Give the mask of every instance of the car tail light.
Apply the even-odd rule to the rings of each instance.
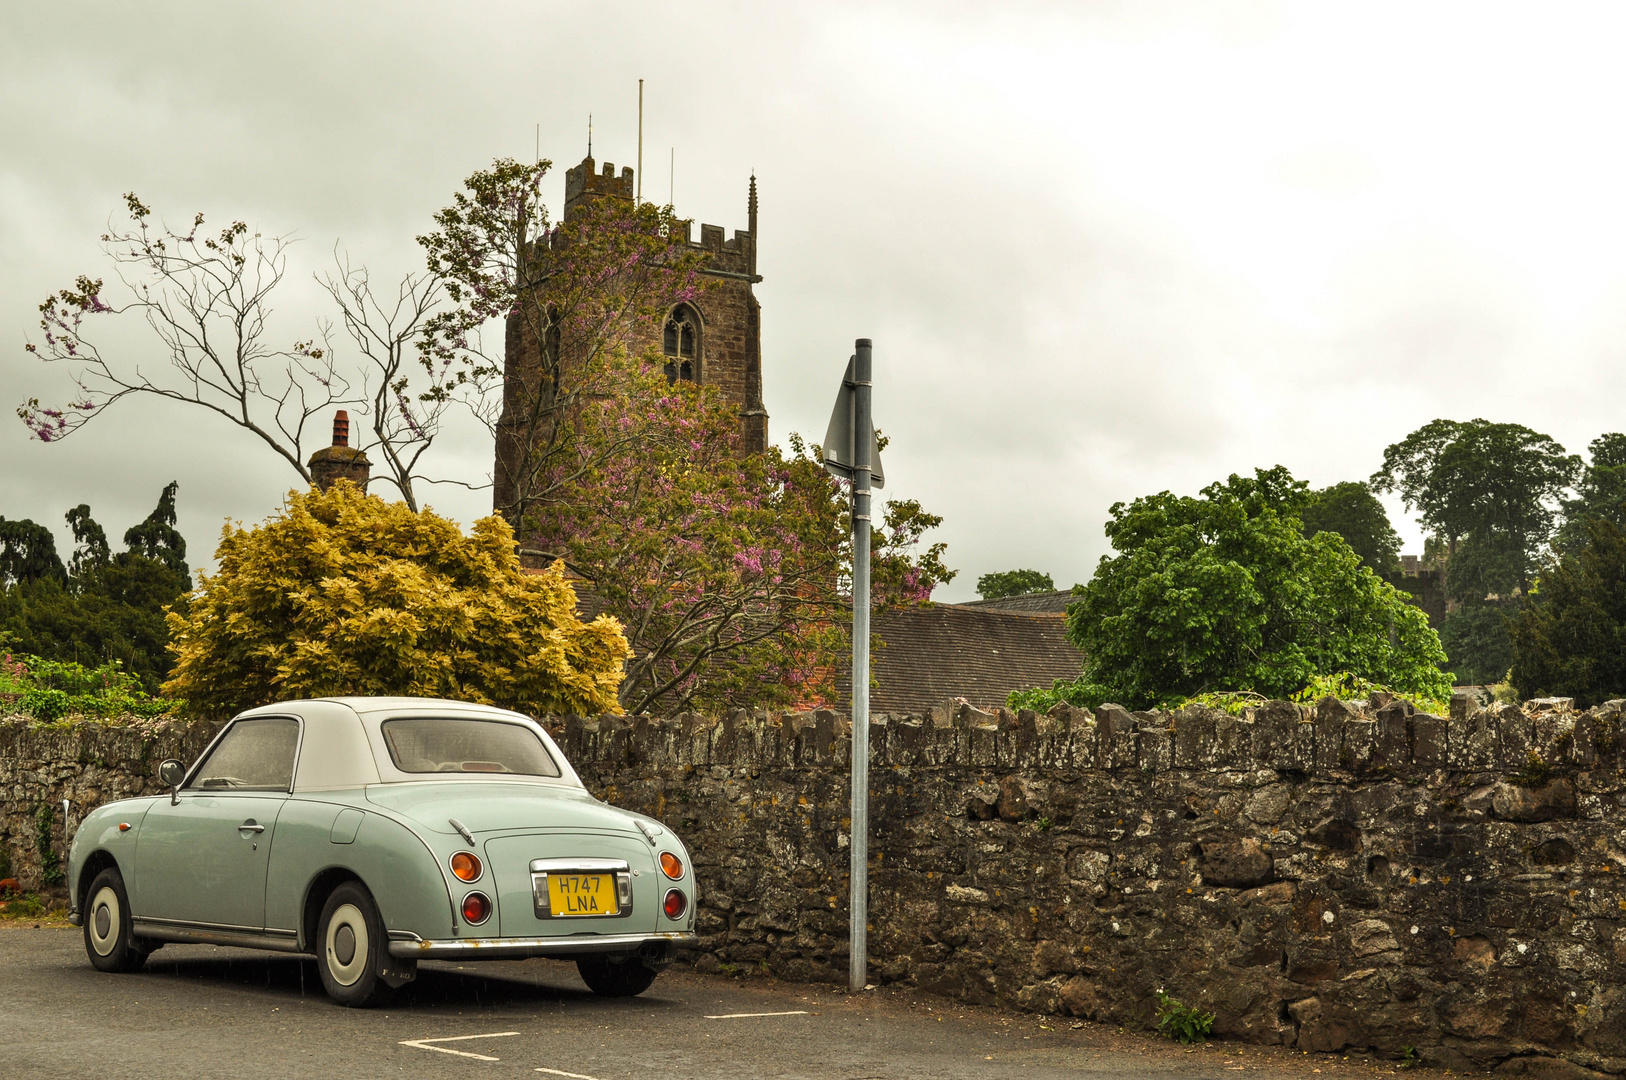
[[[683,892],[677,889],[672,889],[666,895],[663,906],[665,914],[669,919],[676,920],[683,915],[687,907],[687,900]]]
[[[464,899],[462,905],[462,915],[467,922],[472,925],[478,925],[484,922],[489,918],[491,911],[491,903],[488,897],[479,892],[471,892]]]
[[[672,853],[662,852],[659,857],[661,867],[666,876],[674,880],[679,880],[683,877],[684,867],[681,859]]]
[[[459,851],[451,856],[450,863],[451,870],[458,879],[466,883],[476,882],[481,876],[483,867],[480,859],[475,855],[469,852]]]

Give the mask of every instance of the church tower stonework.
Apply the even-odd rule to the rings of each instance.
[[[699,299],[676,306],[661,324],[639,333],[626,343],[633,352],[651,351],[664,356],[667,379],[715,387],[738,411],[743,448],[748,454],[765,450],[768,443],[768,415],[762,400],[760,305],[754,294],[754,285],[762,279],[757,272],[757,193],[754,175],[748,188],[748,228],[726,239],[723,227],[702,223],[698,240],[692,237],[692,221],[677,221],[679,234],[672,239],[702,257],[700,271],[712,284]],[[601,171],[592,156],[566,171],[563,216],[566,221],[592,199],[635,199],[634,170],[603,163]],[[506,373],[511,380],[539,360],[538,345],[520,319],[510,317],[505,354]],[[498,488],[504,471],[499,460]],[[499,505],[504,493],[497,491]]]

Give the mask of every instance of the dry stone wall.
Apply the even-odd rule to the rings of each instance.
[[[1216,1033],[1321,1052],[1362,1048],[1401,1057],[1405,1046],[1442,1065],[1626,1071],[1626,788],[1621,779],[1620,704],[1578,715],[1557,702],[1534,716],[1511,706],[1473,709],[1461,698],[1452,717],[1417,714],[1400,702],[1376,709],[1329,699],[1312,708],[1276,701],[1240,718],[1199,708],[1175,713],[1059,708],[1047,716],[980,713],[961,705],[875,720],[872,749],[872,976],[963,999],[1119,1022],[1148,1023],[1157,988],[1216,1013]],[[773,717],[565,720],[559,735],[594,792],[672,823],[690,843],[700,874],[701,969],[765,970],[786,978],[845,982],[847,720],[831,712]]]
[[[0,719],[0,872],[0,879],[17,879],[26,890],[56,891],[72,831],[90,809],[107,802],[161,791],[156,768],[166,757],[192,761],[203,749],[219,725],[135,721],[127,725],[80,724],[63,728],[36,726],[24,718]],[[69,803],[64,817],[63,799]]]
[[[982,713],[955,702],[914,715],[875,717],[872,730],[871,976],[959,998],[1114,1022],[1147,1023],[1157,988],[1215,1013],[1217,1034],[1320,1051],[1367,1049],[1399,1056],[1407,1046],[1437,1064],[1568,1075],[1626,1071],[1626,756],[1620,701],[1580,714],[1562,701],[1478,708],[1459,697],[1449,717],[1327,699],[1312,708],[1278,701],[1238,717],[1199,708],[1172,713],[1059,707],[1049,715]],[[666,820],[688,841],[700,878],[698,968],[845,982],[848,720],[836,713],[736,714],[726,718],[562,718],[549,724],[595,794]],[[6,729],[0,736],[0,787],[11,848],[39,805],[71,789],[82,802],[153,787],[135,772],[203,745],[205,731],[165,748],[127,745],[117,730],[65,735]]]

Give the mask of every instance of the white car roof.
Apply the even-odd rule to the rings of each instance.
[[[239,713],[237,718],[297,715],[303,723],[294,783],[295,792],[354,788],[383,782],[422,781],[430,778],[420,774],[400,774],[388,756],[377,730],[385,715],[456,715],[524,723],[538,732],[563,775],[552,782],[578,787],[582,785],[570,764],[539,723],[524,714],[487,705],[447,699],[407,697],[336,697],[271,703]]]
[[[520,717],[531,719],[513,711],[482,704],[452,699],[395,696],[391,697],[372,697],[346,696],[315,699],[343,704],[360,714],[387,711],[403,711],[454,709],[463,712],[477,712],[509,718]]]

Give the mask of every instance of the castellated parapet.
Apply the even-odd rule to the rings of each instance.
[[[634,199],[634,169],[625,166],[618,177],[615,173],[614,165],[608,161],[603,164],[602,172],[594,172],[594,160],[589,156],[576,166],[567,169],[564,211],[566,215],[584,198],[596,196],[608,196],[626,199],[630,201]]]
[[[747,213],[753,218],[753,229],[735,230],[731,238],[724,239],[726,230],[721,226],[701,223],[699,240],[693,239],[693,219],[679,219],[673,226],[681,232],[673,238],[693,251],[712,255],[701,272],[714,276],[747,275],[753,282],[762,280],[755,275],[754,246],[755,184],[752,180]],[[594,172],[594,160],[590,157],[566,171],[564,212],[566,217],[587,198],[610,197],[632,201],[635,197],[635,177],[633,168],[623,167],[617,176],[613,163],[605,162],[600,171]]]
[[[1626,1072],[1626,748],[1621,701],[1577,713],[1562,699],[1519,707],[1454,700],[1449,715],[1328,698],[1312,706],[1274,701],[1236,715],[1195,707],[1172,712],[1058,707],[1047,714],[978,711],[957,700],[871,720],[871,976],[965,1001],[1150,1026],[1158,989],[1213,1014],[1216,1035],[1313,1051],[1402,1057],[1405,1047],[1443,1067],[1577,1077]],[[592,794],[667,822],[688,844],[698,878],[696,965],[840,984],[846,980],[850,720],[837,712],[739,712],[724,716],[544,718]],[[164,755],[192,757],[206,744],[212,724],[148,735],[138,728],[83,724],[66,730],[0,723],[0,838],[25,886],[39,883],[38,814],[72,798],[74,819],[105,799],[160,790],[152,773]]]

